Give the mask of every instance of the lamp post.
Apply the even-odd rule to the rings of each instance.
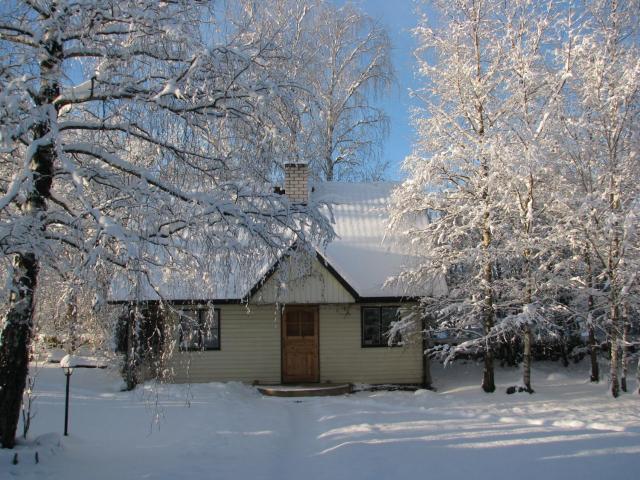
[[[65,405],[65,409],[64,432],[64,436],[68,436],[68,420],[69,406],[70,384],[70,378],[73,372],[73,368],[69,366],[63,366],[64,372],[66,378],[66,386]]]
[[[64,436],[68,436],[69,401],[70,395],[70,378],[75,368],[96,368],[103,369],[107,366],[93,359],[73,356],[74,355],[67,355],[60,360],[60,365],[63,370],[66,377],[65,413],[64,428]]]

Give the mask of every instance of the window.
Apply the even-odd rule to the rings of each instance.
[[[315,337],[315,323],[313,313],[306,311],[302,312],[289,311],[285,317],[286,327],[286,337]]]
[[[397,306],[391,307],[362,307],[361,315],[362,321],[362,347],[384,347],[389,346],[388,337],[388,333],[392,323],[399,320],[399,310]],[[400,337],[398,334],[390,345],[397,345],[400,341]]]
[[[179,316],[180,339],[179,344],[182,350],[220,350],[220,309],[192,309],[180,311]]]

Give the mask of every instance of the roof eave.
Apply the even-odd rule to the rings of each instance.
[[[244,300],[237,298],[228,298],[226,299],[164,299],[144,300],[138,301],[133,299],[129,300],[111,300],[106,303],[110,305],[122,305],[138,303],[157,304],[163,302],[178,305],[194,305],[217,304],[242,304]]]

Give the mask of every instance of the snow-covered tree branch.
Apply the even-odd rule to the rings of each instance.
[[[34,299],[41,269],[65,270],[59,259],[78,257],[72,264],[89,270],[105,262],[115,268],[134,268],[144,273],[148,265],[189,253],[189,244],[206,245],[206,253],[243,256],[244,250],[262,246],[273,257],[295,239],[303,241],[331,231],[313,205],[291,204],[285,197],[274,195],[270,179],[284,152],[290,147],[283,118],[295,117],[302,90],[288,73],[294,58],[280,41],[288,23],[243,24],[242,20],[253,2],[239,2],[234,9],[216,11],[209,2],[55,0],[35,2],[11,0],[1,5],[0,46],[0,246],[3,255],[14,255],[8,314],[4,318],[0,349],[0,440],[5,447],[12,447],[27,367],[27,351],[31,339]]]
[[[637,2],[562,3],[469,1],[455,3],[435,2],[439,12],[437,24],[424,17],[414,32],[418,42],[416,56],[425,87],[415,93],[425,106],[416,111],[414,121],[419,140],[403,165],[409,177],[396,192],[394,226],[426,214],[432,219],[428,225],[407,228],[409,239],[422,250],[422,265],[395,280],[417,285],[438,274],[447,276],[450,292],[447,298],[424,298],[423,311],[436,322],[434,327],[484,333],[458,346],[458,350],[482,350],[486,364],[483,388],[492,391],[491,354],[498,342],[521,337],[524,349],[523,387],[531,392],[531,351],[536,334],[564,335],[566,322],[587,323],[594,356],[596,327],[610,337],[612,394],[617,395],[618,352],[625,329],[621,317],[623,308],[636,309],[637,234],[638,136],[638,59]]]

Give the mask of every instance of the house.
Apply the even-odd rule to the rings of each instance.
[[[227,266],[226,279],[213,290],[201,289],[191,293],[182,293],[178,285],[168,286],[162,296],[173,308],[164,314],[181,331],[168,340],[177,344],[169,361],[175,382],[239,381],[264,384],[279,383],[327,382],[419,384],[423,381],[422,342],[402,342],[390,347],[386,332],[401,310],[411,304],[411,297],[435,292],[406,291],[397,286],[385,288],[385,281],[416,260],[407,250],[407,245],[387,231],[389,198],[395,183],[320,183],[310,189],[305,165],[286,165],[285,192],[295,201],[306,201],[310,195],[328,205],[336,236],[326,247],[317,249],[311,256],[288,252],[266,270],[258,268],[243,277],[246,281],[237,281],[233,266]],[[447,288],[434,282],[429,288],[435,290]]]

